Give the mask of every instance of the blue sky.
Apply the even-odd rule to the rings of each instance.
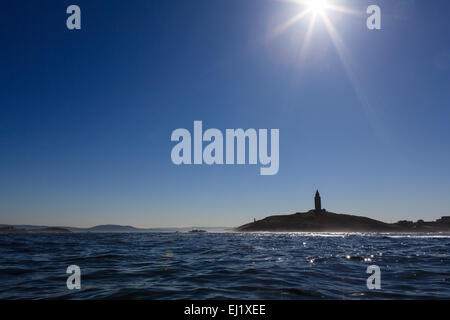
[[[323,20],[317,18],[305,57],[300,58],[303,43],[312,15],[308,15],[280,34],[273,36],[274,30],[304,9],[302,4],[268,0],[120,1],[7,1],[0,11],[1,30],[0,75],[0,223],[87,226],[105,223],[127,224],[146,227],[183,226],[234,226],[269,215],[305,211],[313,207],[313,196],[316,189],[320,190],[324,207],[330,211],[363,215],[386,221],[426,219],[431,220],[450,214],[450,109],[450,19],[450,2],[443,0],[333,1],[361,13],[357,15],[327,10],[326,14],[345,45],[344,56],[337,50]],[[204,128],[280,128],[280,170],[276,176],[259,176],[259,165],[231,166],[176,166],[172,164],[170,135],[175,128],[186,128],[192,132],[194,120],[202,120]],[[82,13],[82,30],[69,32],[66,27],[66,7],[71,4],[80,5]],[[378,4],[382,11],[382,30],[367,30],[365,9],[371,4]]]

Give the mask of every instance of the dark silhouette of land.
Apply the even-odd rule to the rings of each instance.
[[[316,232],[450,232],[450,217],[445,217],[433,222],[427,222],[420,220],[418,222],[406,221],[400,221],[396,223],[386,223],[365,217],[345,214],[341,214],[325,211],[318,214],[313,209],[307,212],[288,215],[280,215],[270,216],[264,219],[237,227],[237,231],[293,231]]]
[[[222,227],[194,227],[172,228],[138,228],[131,226],[116,225],[112,224],[99,225],[87,228],[81,228],[65,226],[58,226],[54,227],[30,225],[12,225],[0,224],[0,233],[57,233],[57,232],[64,233],[70,232],[71,233],[136,233],[159,232],[165,233],[169,232],[190,233],[216,232],[227,231],[232,231],[232,228]]]
[[[92,232],[100,233],[107,232],[123,232],[127,233],[136,232],[138,231],[138,229],[132,226],[124,226],[108,224],[109,225],[100,225],[89,228],[85,231]]]
[[[5,227],[0,227],[0,233],[70,233],[71,231],[67,229],[58,227],[54,227],[36,228],[27,229],[23,228],[17,228],[13,226],[3,226]]]
[[[450,216],[446,216],[432,222],[427,222],[420,219],[416,222],[403,220],[395,223],[387,223],[361,216],[333,213],[322,208],[322,201],[319,193],[317,190],[314,199],[315,209],[305,212],[299,212],[288,215],[276,215],[267,217],[261,220],[254,219],[254,222],[243,225],[233,231],[248,232],[256,231],[287,232],[297,231],[302,232],[403,232],[407,233],[414,232],[450,232]],[[183,232],[192,233],[217,232],[231,231],[234,229],[221,227],[160,228],[138,228],[131,226],[111,225],[100,225],[88,228],[38,226],[30,225],[0,225],[0,233],[132,233],[155,232]]]
[[[359,216],[329,212],[321,208],[321,200],[318,190],[315,196],[315,209],[307,212],[301,212],[289,215],[275,215],[240,226],[235,230],[240,231],[276,231],[280,232],[285,231],[322,232],[450,232],[450,217],[444,217],[433,222],[427,222],[420,220],[416,222],[408,221],[400,221],[396,223],[387,223],[375,220],[370,218]]]
[[[204,233],[208,232],[205,230],[196,229],[189,231],[189,233]]]

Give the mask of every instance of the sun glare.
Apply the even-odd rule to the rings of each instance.
[[[346,47],[342,38],[333,24],[331,18],[335,12],[343,14],[364,17],[365,12],[348,7],[336,4],[337,0],[282,0],[284,1],[298,4],[302,10],[298,12],[283,23],[275,28],[269,35],[270,39],[284,32],[288,29],[294,26],[302,20],[309,18],[309,23],[302,35],[299,56],[300,66],[306,65],[305,61],[308,54],[308,49],[311,41],[315,26],[318,22],[322,22],[325,26],[327,31],[350,81],[361,104],[370,119],[373,112],[370,104],[361,86],[355,71],[354,63],[350,52]],[[374,128],[378,131],[380,128]]]
[[[326,1],[324,0],[310,0],[308,3],[308,9],[315,13],[323,13],[326,7]]]

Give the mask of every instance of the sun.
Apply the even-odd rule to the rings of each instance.
[[[373,112],[367,97],[361,87],[360,82],[355,70],[355,64],[352,58],[351,52],[347,48],[342,38],[330,19],[334,12],[361,17],[366,13],[358,9],[336,4],[339,0],[281,0],[297,4],[303,8],[293,16],[283,23],[275,28],[269,35],[269,40],[284,32],[288,29],[294,26],[300,21],[308,17],[310,18],[309,24],[306,28],[302,36],[299,56],[301,65],[306,65],[305,60],[311,40],[314,28],[318,21],[322,22],[326,29],[350,81],[364,111],[368,114]],[[378,131],[380,128],[374,128]]]
[[[326,1],[327,0],[309,0],[307,4],[309,10],[317,14],[322,13],[324,12],[327,6]]]

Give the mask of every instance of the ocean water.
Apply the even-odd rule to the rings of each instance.
[[[325,234],[303,233],[214,233],[198,234],[174,233],[105,234],[0,234],[0,299],[450,299],[450,234],[421,235],[405,234]],[[78,265],[81,269],[81,290],[68,290],[66,284],[67,277],[66,270],[69,265]],[[366,270],[369,265],[378,265],[381,271],[381,289],[369,290],[366,283],[368,276]]]

